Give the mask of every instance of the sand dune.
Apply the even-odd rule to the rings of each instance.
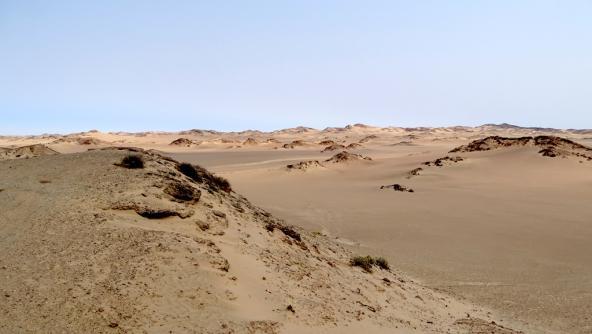
[[[29,158],[47,155],[51,155],[58,154],[56,151],[44,145],[38,144],[33,145],[25,146],[14,148],[4,148],[0,149],[0,160],[7,159],[19,159]]]
[[[293,227],[254,205],[233,191],[219,178],[202,169],[180,164],[173,160],[141,150],[106,149],[73,154],[46,156],[34,159],[6,161],[0,164],[2,236],[0,258],[3,301],[0,305],[0,330],[4,332],[127,332],[268,333],[357,333],[361,327],[372,333],[481,333],[474,328],[492,333],[517,333],[497,324],[490,314],[468,303],[424,287],[397,271],[370,267],[364,270],[349,264],[354,255],[341,243],[332,238]],[[131,169],[123,159],[131,153],[144,160],[144,167]]]
[[[358,154],[350,153],[346,151],[342,151],[342,152],[336,154],[330,158],[326,160],[325,161],[325,162],[332,163],[340,163],[338,164],[357,161],[369,161],[373,160],[369,157]]]
[[[250,137],[246,139],[243,143],[244,146],[256,145],[259,144],[258,141],[253,138]]]
[[[468,144],[456,148],[450,151],[451,153],[462,152],[469,152],[486,151],[494,149],[529,146],[530,147],[536,147],[540,149],[539,153],[547,157],[559,157],[574,156],[583,158],[592,162],[592,148],[577,143],[571,140],[554,136],[542,136],[530,137],[508,138],[496,136],[492,136],[483,139],[474,141]]]
[[[590,130],[564,130],[487,124],[479,127],[407,128],[351,125],[320,130],[301,127],[270,132],[246,131],[225,133],[209,130],[174,132],[119,133],[87,132],[69,135],[0,136],[0,155],[17,147],[42,144],[59,153],[82,152],[0,162],[0,185],[2,244],[1,266],[7,267],[8,304],[1,307],[3,331],[35,332],[44,326],[58,332],[77,332],[85,323],[94,332],[116,331],[182,332],[191,327],[206,332],[346,333],[350,332],[453,333],[512,332],[499,326],[524,329],[526,333],[588,333],[592,330],[590,284],[592,259],[589,199],[592,194],[589,158]],[[236,194],[213,189],[203,182],[194,183],[179,172],[176,162],[161,158],[160,154],[205,166],[229,179],[238,192],[245,194],[253,204]],[[127,151],[85,151],[92,147],[133,146],[145,149],[147,168],[133,171],[114,165]],[[348,264],[354,254],[386,257],[394,268],[391,274],[374,267],[372,275]],[[354,153],[340,152],[331,164],[319,145],[363,143]],[[58,139],[76,137],[97,139],[99,145],[86,145],[70,140],[51,144]],[[181,137],[201,145],[188,147],[168,144]],[[257,145],[243,145],[251,137]],[[414,194],[393,190],[414,189]],[[205,243],[192,244],[195,237]],[[441,310],[440,297],[447,301]]]
[[[200,143],[197,143],[192,140],[185,138],[179,138],[174,140],[168,145],[177,146],[181,146],[190,147],[193,145],[197,145]]]

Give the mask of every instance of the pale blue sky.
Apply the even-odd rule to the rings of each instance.
[[[102,130],[173,130],[199,128],[230,130],[253,128],[267,130],[302,125],[321,128],[359,122],[380,125],[410,126],[469,125],[504,122],[533,126],[592,128],[592,1],[493,1],[348,1],[344,0],[254,1],[52,1],[0,0],[0,134],[71,132],[96,128]]]

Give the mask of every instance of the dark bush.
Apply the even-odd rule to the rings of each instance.
[[[122,167],[123,167],[131,169],[137,169],[144,168],[144,161],[142,157],[138,155],[126,155],[121,161],[118,165]]]
[[[268,221],[265,225],[265,227],[268,232],[272,232],[274,231],[276,227],[275,223],[269,222]]]
[[[283,226],[283,225],[278,228],[285,234],[285,235],[297,241],[302,241],[300,233],[296,231],[293,227],[289,226]]]
[[[352,266],[356,266],[360,267],[365,271],[369,273],[373,272],[372,271],[372,267],[375,263],[375,260],[370,256],[354,256],[350,261],[350,265]]]
[[[350,261],[350,266],[357,266],[362,268],[365,272],[372,273],[372,266],[376,266],[384,270],[391,270],[387,260],[382,257],[373,258],[370,256],[354,256]]]
[[[232,190],[231,186],[228,180],[222,177],[214,175],[212,175],[212,180],[215,185],[220,189],[226,192],[231,192]]]
[[[380,268],[384,270],[390,270],[390,266],[388,262],[385,258],[381,257],[379,257],[375,259],[375,264]]]
[[[270,221],[266,223],[265,227],[267,231],[272,232],[277,228],[279,230],[285,235],[299,242],[303,241],[302,240],[300,233],[293,228],[292,226],[288,226],[275,222]]]
[[[222,190],[226,192],[231,192],[232,190],[230,183],[225,178],[218,176],[212,174],[205,169],[197,165],[193,165],[188,163],[182,163],[177,166],[179,171],[193,180],[197,182],[205,182],[209,184],[212,188]]]
[[[170,195],[176,199],[182,201],[190,201],[197,202],[201,195],[200,191],[187,184],[181,183],[170,183],[164,190],[164,192]]]
[[[182,163],[178,165],[178,170],[182,173],[195,181],[199,182],[203,181],[199,174],[197,169],[192,165],[188,163]]]

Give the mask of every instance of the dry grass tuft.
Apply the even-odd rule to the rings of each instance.
[[[372,273],[373,266],[377,266],[381,269],[386,270],[391,270],[387,260],[382,257],[374,258],[368,255],[366,256],[354,256],[350,261],[350,266],[356,266],[361,268],[368,273]]]

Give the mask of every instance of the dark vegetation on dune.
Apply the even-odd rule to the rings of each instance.
[[[381,257],[374,258],[368,255],[366,256],[355,256],[351,258],[350,263],[351,266],[356,266],[361,268],[365,271],[369,273],[373,272],[373,267],[376,266],[383,270],[390,270],[390,266],[385,258]]]
[[[430,166],[442,167],[443,166],[445,162],[457,163],[462,161],[465,160],[461,157],[455,156],[457,157],[444,156],[446,157],[439,158],[433,161],[428,161],[423,163],[423,165]]]
[[[178,146],[186,146],[188,147],[194,144],[195,143],[191,140],[186,138],[179,138],[177,139],[172,141],[169,145]]]
[[[543,150],[552,150],[559,147],[566,149],[579,150],[592,152],[592,149],[568,139],[555,136],[539,136],[533,137],[529,136],[512,138],[497,136],[491,136],[485,138],[473,141],[466,145],[460,146],[450,151],[450,153],[465,152],[486,151],[500,147],[507,147],[533,145],[539,147],[543,147]]]
[[[139,155],[126,155],[121,161],[118,165],[118,166],[130,169],[139,169],[144,168],[144,162],[143,158]]]
[[[293,227],[281,224],[275,221],[269,221],[264,227],[268,230],[266,231],[272,232],[276,229],[280,230],[283,234],[297,241],[302,241],[300,233],[296,231]]]
[[[423,168],[419,167],[420,168],[416,168],[408,172],[407,179],[411,178],[411,177],[420,175],[420,172],[423,171]]]
[[[318,167],[323,167],[323,165],[317,160],[310,160],[308,161],[302,161],[294,164],[290,164],[286,165],[287,170],[288,169],[292,169],[305,170],[309,168]]]
[[[193,202],[197,202],[201,195],[201,191],[191,186],[191,185],[179,182],[175,182],[168,185],[164,190],[164,192],[170,195],[174,198],[180,201]]]
[[[226,192],[231,192],[232,190],[231,186],[228,180],[222,177],[212,174],[202,167],[197,165],[193,165],[188,163],[180,163],[177,168],[179,171],[188,177],[197,182],[206,183],[214,188],[218,190],[222,190]]]
[[[540,148],[538,153],[545,157],[562,157],[573,156],[584,159],[588,161],[592,161],[592,148],[580,144],[568,139],[554,136],[540,136],[532,137],[528,136],[524,137],[510,138],[498,136],[491,136],[485,138],[473,141],[466,145],[460,146],[450,151],[451,153],[462,152],[470,152],[487,151],[499,148],[512,147],[518,147],[531,146]]]
[[[393,185],[389,185],[381,186],[380,189],[386,189],[390,188],[394,190],[394,191],[405,192],[410,192],[410,193],[414,192],[414,190],[405,186],[398,184],[391,184]]]
[[[363,156],[359,154],[351,153],[350,153],[346,151],[342,151],[342,152],[336,154],[330,158],[325,160],[325,162],[339,163],[348,161],[359,160],[363,160],[369,161],[373,160],[369,157]]]

